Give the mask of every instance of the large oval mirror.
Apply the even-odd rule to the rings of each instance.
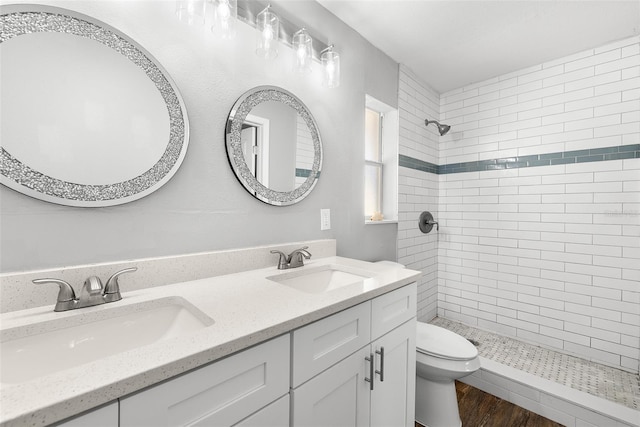
[[[322,146],[317,125],[312,115],[303,103],[294,95],[283,89],[271,86],[262,86],[250,90],[240,97],[231,110],[226,127],[226,144],[229,161],[236,176],[247,191],[260,200],[266,203],[279,206],[290,205],[298,202],[309,194],[319,178],[322,162]]]
[[[124,34],[93,18],[60,8],[29,5],[2,6],[0,20],[3,30],[0,35],[0,86],[2,90],[2,108],[0,112],[1,183],[27,195],[51,202],[74,206],[104,206],[125,203],[147,195],[159,188],[171,178],[184,158],[188,142],[188,123],[185,107],[176,87],[166,72],[150,54]]]

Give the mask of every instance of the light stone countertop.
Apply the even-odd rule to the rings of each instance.
[[[67,318],[117,307],[134,306],[139,303],[166,297],[181,297],[214,320],[214,324],[194,332],[117,354],[20,384],[0,384],[0,426],[26,425],[43,426],[70,417],[244,349],[413,282],[419,278],[420,272],[391,266],[339,257],[328,257],[308,261],[303,268],[282,271],[271,267],[123,293],[123,299],[119,302],[54,314],[52,306],[10,312],[0,315],[0,333],[3,341],[9,339],[13,328],[53,320],[63,323]],[[306,293],[266,279],[270,276],[308,269],[325,264],[335,264],[367,271],[374,276],[364,282],[318,294]]]

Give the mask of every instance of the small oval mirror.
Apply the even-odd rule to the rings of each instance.
[[[240,97],[231,110],[226,127],[226,144],[229,161],[236,176],[247,191],[260,200],[266,203],[279,206],[294,204],[306,197],[315,186],[320,174],[322,159],[322,146],[317,125],[308,109],[297,97],[283,89],[271,86],[262,86],[250,90]]]

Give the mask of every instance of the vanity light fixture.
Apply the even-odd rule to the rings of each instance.
[[[333,50],[334,47],[333,43],[321,52],[321,61],[323,68],[323,85],[329,88],[337,88],[340,84],[340,58],[338,53]]]
[[[280,24],[278,16],[271,11],[271,4],[268,4],[266,8],[259,13],[256,18],[257,42],[256,54],[261,57],[267,59],[274,59],[278,54],[277,45],[279,37],[279,30]]]
[[[278,46],[280,42],[294,50],[293,71],[297,73],[304,74],[311,72],[313,61],[321,62],[323,69],[323,86],[333,88],[340,86],[340,57],[333,47],[308,31],[304,23],[298,22],[283,12],[284,16],[278,16],[273,10],[272,6],[262,0],[176,0],[176,14],[180,20],[192,25],[205,23],[211,26],[211,30],[214,35],[223,39],[230,39],[234,37],[236,32],[236,21],[240,21],[255,28],[257,33],[256,54],[265,59],[275,59],[278,55]]]
[[[303,74],[311,72],[312,52],[312,38],[304,27],[294,33],[292,40],[292,45],[295,52],[296,53],[295,58],[294,71]]]
[[[211,31],[220,38],[225,39],[231,39],[235,37],[235,24],[237,16],[237,0],[209,0],[212,8],[212,22]]]
[[[205,21],[206,1],[204,0],[176,0],[176,14],[179,20],[188,24],[189,25],[203,25]]]

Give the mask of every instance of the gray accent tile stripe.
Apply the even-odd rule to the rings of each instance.
[[[403,155],[399,155],[399,165],[407,168],[437,174],[444,174],[505,169],[545,166],[561,164],[603,161],[622,159],[640,158],[640,144],[626,145],[580,150],[550,153],[517,157],[502,158],[469,162],[442,165],[438,165]]]
[[[427,162],[407,156],[403,155],[399,155],[399,166],[403,166],[409,168],[426,172],[437,174],[439,173],[439,166],[435,164]]]
[[[308,178],[311,174],[313,171],[309,169],[296,168],[295,171],[295,176],[298,177]],[[317,177],[319,177],[321,173],[319,170],[317,173]]]

